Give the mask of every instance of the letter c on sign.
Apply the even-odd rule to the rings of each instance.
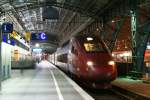
[[[41,33],[40,36],[42,40],[46,39],[46,37],[45,33]]]

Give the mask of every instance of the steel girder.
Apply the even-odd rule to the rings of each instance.
[[[104,24],[111,20],[116,16],[130,16],[130,11],[132,8],[132,6],[133,4],[138,5],[142,4],[146,1],[144,0],[123,0],[125,1],[120,0],[116,0],[110,7],[105,10],[104,11],[104,12],[99,13],[100,19],[102,23],[103,21],[103,25]]]
[[[106,43],[110,51],[112,52],[116,41],[117,39],[117,37],[122,26],[125,20],[125,18],[121,18],[118,22],[117,20],[114,30],[112,27],[112,31],[114,32],[111,33],[112,35],[110,40],[106,41],[104,40],[107,40],[108,36],[110,38],[109,34],[106,32],[105,31],[105,30],[102,31],[101,36]],[[111,26],[106,25],[106,27],[110,27],[111,29]]]
[[[76,4],[76,5],[70,2],[65,2],[67,1],[63,2],[58,2],[54,0],[50,1],[42,2],[33,2],[27,1],[29,2],[23,2],[27,4],[28,5],[24,5],[16,7],[13,5],[17,12],[18,11],[22,11],[29,10],[41,7],[52,6],[63,8],[68,9],[72,11],[80,13],[86,16],[89,16],[94,18],[98,18],[100,14],[101,15],[104,11],[105,10],[107,10],[109,6],[110,7],[112,4],[116,3],[114,2],[119,0],[107,0],[109,1],[105,4],[103,4],[103,6],[99,8],[92,9],[86,8],[90,5],[84,7],[84,6]],[[95,3],[96,5],[96,0],[93,1],[89,4],[91,4],[90,7],[94,6]],[[7,2],[5,3],[9,3],[13,4],[13,2]],[[8,11],[12,11],[10,10],[12,9],[8,10]],[[73,1],[76,2],[76,0]],[[3,12],[5,12],[4,10]],[[29,9],[26,9],[27,8]]]
[[[148,40],[150,33],[150,21],[147,17],[147,22],[145,22],[142,26],[144,28],[142,32],[139,31],[141,27],[138,27],[142,25],[139,24],[138,20],[139,14],[140,14],[138,10],[139,10],[137,7],[135,10],[134,8],[132,12],[131,10],[131,32],[132,48],[132,56],[133,68],[131,72],[132,74],[130,75],[136,78],[139,78],[143,76],[137,74],[144,74],[145,72],[144,55],[147,45]]]
[[[138,27],[136,27],[136,30],[130,29],[132,30],[131,35],[132,33],[132,57],[133,67],[133,71],[132,71],[134,75],[134,73],[137,74],[138,72],[142,74],[146,71],[144,71],[145,66],[144,61],[144,55],[147,45],[148,40],[150,33],[150,20],[147,20],[147,24],[146,22],[143,27],[144,27],[144,30],[142,34],[139,32],[138,31]],[[134,24],[132,23],[130,24],[134,26]],[[132,76],[136,77],[135,75]],[[135,19],[137,19],[136,17]],[[133,18],[132,20],[134,20]]]
[[[150,33],[150,22],[148,12],[147,14],[147,18],[144,24],[141,25],[139,21],[139,16],[143,15],[144,14],[140,13],[140,8],[138,8],[136,4],[133,4],[132,8],[130,14],[131,12],[131,31],[132,47],[132,56],[133,66],[133,70],[131,71],[131,75],[135,78],[139,78],[143,76],[141,75],[145,73],[145,69],[144,56],[147,45],[148,40]],[[141,30],[142,27],[142,32]]]
[[[117,23],[114,31],[112,34],[112,36],[113,34],[112,39],[109,44],[109,47],[111,51],[112,52],[117,39],[118,34],[125,20],[125,18],[121,18]]]

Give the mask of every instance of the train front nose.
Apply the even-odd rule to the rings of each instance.
[[[89,71],[88,72],[89,79],[92,81],[111,81],[115,79],[116,77],[116,68],[114,62],[111,61],[106,64],[94,64],[93,62],[89,62],[88,67]]]

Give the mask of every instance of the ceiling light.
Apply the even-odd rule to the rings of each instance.
[[[40,46],[37,42],[35,45],[35,47],[39,47]]]
[[[116,21],[112,20],[112,24],[113,23]]]

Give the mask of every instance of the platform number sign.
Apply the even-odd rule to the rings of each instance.
[[[46,34],[43,32],[39,33],[32,33],[31,36],[31,40],[46,40]]]
[[[13,31],[13,24],[11,23],[3,23],[2,26],[2,33],[12,33]]]
[[[43,41],[44,39],[45,41],[46,37],[45,33],[40,33],[40,37]]]

